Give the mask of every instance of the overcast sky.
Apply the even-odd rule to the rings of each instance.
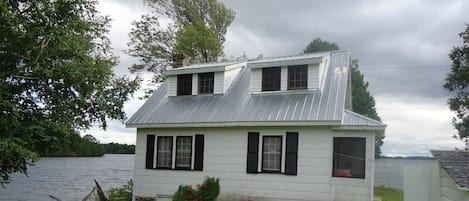
[[[410,0],[388,1],[381,0],[341,1],[274,1],[268,0],[254,1],[224,0],[225,5],[236,12],[235,20],[228,29],[225,46],[225,56],[229,58],[245,54],[249,57],[255,57],[261,54],[265,57],[299,54],[310,41],[317,37],[337,43],[341,49],[351,49],[353,59],[360,60],[360,69],[369,83],[369,90],[375,98],[378,113],[387,127],[383,150],[384,155],[392,156],[429,155],[429,149],[446,149],[463,148],[463,143],[451,137],[457,132],[451,127],[451,119],[454,115],[448,108],[446,102],[449,95],[442,86],[451,63],[447,56],[451,48],[462,43],[457,34],[465,29],[465,23],[469,23],[469,1]],[[127,68],[136,60],[123,53],[127,46],[130,23],[149,10],[140,1],[108,0],[100,0],[98,8],[104,15],[108,15],[113,19],[110,36],[114,50],[120,57],[120,63],[114,71],[119,75],[135,76],[129,74]],[[107,131],[103,131],[96,128],[85,132],[92,134],[102,142],[135,143],[136,130],[127,128],[120,122],[112,121]],[[124,106],[129,118],[144,102],[140,100],[133,99]]]

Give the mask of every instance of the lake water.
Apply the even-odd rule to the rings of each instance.
[[[128,180],[132,179],[134,162],[134,155],[107,154],[102,157],[71,157],[43,158],[36,162],[35,166],[28,168],[28,177],[21,174],[13,174],[11,183],[7,184],[5,189],[0,188],[0,200],[22,200],[27,200],[40,201],[45,200],[50,201],[49,195],[52,195],[64,201],[71,200],[82,200],[91,190],[95,186],[94,179],[97,180],[103,189],[107,189],[115,187],[119,187],[127,183]]]

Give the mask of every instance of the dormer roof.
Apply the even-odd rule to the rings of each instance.
[[[329,56],[330,52],[320,52],[316,53],[311,53],[299,55],[290,56],[276,57],[268,58],[264,58],[248,62],[248,66],[251,68],[261,68],[266,67],[281,66],[292,65],[313,64],[317,64],[322,63],[323,59],[328,56]]]
[[[239,68],[246,65],[246,61],[233,61],[229,62],[221,62],[209,63],[197,64],[176,68],[170,68],[165,71],[166,76],[167,75],[190,74],[196,73],[215,72],[233,70],[231,69]]]
[[[236,126],[303,126],[320,125],[343,126],[344,121],[355,126],[365,121],[364,125],[374,129],[382,130],[385,125],[367,119],[358,121],[357,114],[347,112],[345,107],[350,66],[350,51],[335,51],[315,54],[302,55],[291,57],[268,58],[255,61],[250,61],[248,65],[272,62],[281,62],[288,61],[293,63],[305,59],[321,59],[327,56],[330,61],[325,68],[325,76],[323,90],[307,90],[300,92],[288,92],[264,94],[251,94],[251,76],[249,67],[242,67],[241,71],[233,81],[231,88],[227,93],[221,96],[179,96],[168,98],[168,83],[163,83],[138,111],[127,121],[127,127],[149,128],[166,127],[213,127]]]

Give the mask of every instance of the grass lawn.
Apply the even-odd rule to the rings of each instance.
[[[382,201],[403,201],[403,191],[395,189],[389,188],[385,188],[384,186],[374,187],[374,196],[377,197],[381,197]]]

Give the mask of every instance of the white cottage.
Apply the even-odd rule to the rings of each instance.
[[[180,184],[193,185],[201,183],[205,177],[219,177],[221,187],[220,200],[270,200],[371,201],[373,196],[373,179],[375,135],[384,132],[385,124],[351,112],[350,51],[335,51],[293,56],[261,59],[247,62],[234,62],[193,65],[166,71],[167,79],[152,96],[127,122],[127,127],[137,128],[137,134],[134,182],[134,196],[156,198],[160,200],[169,199]]]

